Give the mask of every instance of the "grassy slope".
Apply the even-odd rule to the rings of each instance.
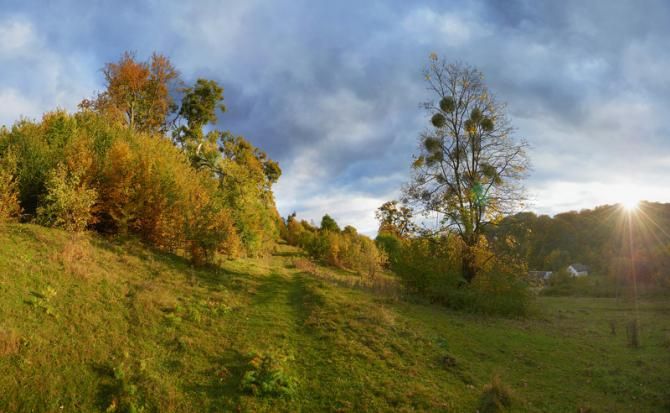
[[[0,412],[27,411],[105,411],[110,405],[120,380],[114,379],[114,369],[125,372],[125,381],[137,389],[131,397],[149,411],[459,411],[474,412],[483,387],[496,372],[513,391],[515,411],[574,412],[587,405],[595,412],[649,412],[670,410],[670,302],[646,302],[641,305],[642,347],[636,350],[627,347],[624,322],[632,316],[628,305],[607,299],[541,298],[539,313],[527,320],[510,320],[458,314],[436,306],[394,301],[311,278],[290,266],[291,249],[265,260],[237,260],[220,269],[194,270],[177,257],[152,252],[135,243],[113,244],[91,236],[73,240],[67,233],[28,225],[14,225],[0,228]],[[256,397],[239,391],[252,352],[275,355],[298,383],[293,398]],[[616,321],[617,335],[610,334],[609,320]],[[444,363],[445,355],[456,363]]]

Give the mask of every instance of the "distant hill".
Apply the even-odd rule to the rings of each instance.
[[[490,232],[489,237],[502,241],[511,236],[516,244],[516,252],[526,259],[530,270],[558,270],[574,263],[582,263],[587,265],[597,274],[618,276],[623,271],[620,259],[633,257],[638,280],[642,282],[652,282],[670,286],[670,276],[666,270],[670,261],[670,204],[646,202],[641,202],[637,209],[629,211],[618,205],[606,205],[591,209],[561,213],[553,217],[526,212],[507,217],[494,229]]]

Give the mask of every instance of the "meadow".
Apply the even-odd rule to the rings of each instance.
[[[636,315],[634,303],[610,298],[536,297],[531,314],[522,318],[506,318],[456,312],[418,298],[365,287],[365,283],[343,282],[348,273],[325,275],[336,270],[309,264],[297,248],[279,244],[268,258],[231,260],[197,269],[181,257],[155,251],[133,239],[106,239],[94,234],[76,234],[29,224],[6,224],[0,231],[0,412],[116,412],[323,411],[346,412],[385,411],[438,411],[461,412],[487,411],[486,398],[493,382],[510,397],[510,411],[547,412],[662,412],[670,410],[670,303],[664,299],[639,301],[640,348],[629,347],[626,326]]]

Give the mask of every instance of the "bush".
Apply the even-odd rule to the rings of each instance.
[[[464,284],[460,271],[459,250],[460,245],[451,237],[418,237],[405,240],[399,240],[394,245],[396,249],[392,254],[390,260],[392,269],[401,279],[409,291],[432,298],[440,297]]]
[[[141,400],[141,396],[139,393],[138,386],[134,383],[138,378],[133,376],[131,371],[123,363],[113,369],[113,381],[108,390],[110,398],[109,404],[105,411],[111,413],[111,412],[128,413],[141,413],[145,411],[145,407]]]
[[[62,228],[68,231],[77,232],[85,230],[89,224],[94,223],[93,207],[97,198],[97,191],[86,186],[82,181],[81,175],[75,172],[69,172],[64,165],[60,165],[48,175],[46,186],[46,193],[41,205],[37,210],[37,221],[42,225]]]
[[[161,249],[186,255],[198,264],[213,260],[216,253],[237,255],[247,247],[238,236],[242,227],[247,240],[255,237],[268,244],[273,237],[260,226],[253,226],[239,216],[252,217],[257,222],[270,222],[275,225],[275,213],[235,199],[240,193],[220,188],[220,181],[209,172],[195,170],[186,155],[164,137],[135,132],[91,112],[81,112],[73,115],[58,111],[45,114],[41,122],[21,121],[10,130],[0,130],[0,213],[2,217],[17,215],[17,203],[29,214],[34,214],[38,223],[78,232],[89,227],[108,234],[133,234]],[[231,203],[239,208],[234,213],[231,209]],[[231,173],[244,172],[241,167]]]
[[[378,248],[386,254],[387,258],[386,266],[389,268],[397,267],[399,258],[402,248],[402,240],[398,237],[392,234],[386,233],[382,233],[375,238],[375,242]]]
[[[386,236],[380,240],[391,247],[390,267],[401,279],[407,290],[454,309],[477,313],[494,314],[509,316],[524,315],[530,310],[531,298],[526,284],[519,275],[525,273],[525,267],[508,258],[495,256],[484,243],[475,249],[478,262],[479,273],[470,284],[462,277],[461,266],[461,256],[463,249],[459,239],[454,236],[429,237],[425,236],[403,240],[397,239],[391,240]]]
[[[15,155],[12,152],[8,151],[0,157],[0,222],[6,221],[18,218],[22,211],[19,201],[19,190],[16,178],[17,162]]]
[[[508,387],[504,384],[498,375],[494,375],[490,384],[486,385],[481,396],[478,408],[478,412],[483,413],[501,413],[509,411],[512,405],[512,393]]]
[[[350,270],[373,277],[380,271],[385,264],[387,259],[386,254],[378,248],[374,241],[363,235],[358,234],[355,228],[348,226],[346,230],[341,232],[333,230],[332,226],[326,218],[327,214],[324,219],[327,223],[324,229],[317,230],[305,222],[298,223],[294,218],[289,219],[288,226],[288,241],[294,243],[302,248],[311,256],[316,259],[321,260],[333,266]]]
[[[193,193],[190,202],[191,207],[186,212],[186,217],[184,227],[184,233],[186,237],[189,253],[194,263],[198,265],[213,261],[216,252],[233,257],[238,255],[241,249],[240,241],[234,226],[234,222],[227,209],[214,199],[209,198],[206,193]]]
[[[277,396],[292,397],[296,389],[296,381],[285,372],[280,359],[274,356],[266,354],[267,355],[252,354],[251,359],[248,364],[248,369],[244,374],[241,383],[241,389],[245,392],[259,396]]]

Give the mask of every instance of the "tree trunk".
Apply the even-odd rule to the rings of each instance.
[[[476,258],[472,247],[466,245],[463,251],[462,260],[462,272],[463,276],[468,283],[471,283],[475,277],[477,273],[477,269],[475,260]]]

